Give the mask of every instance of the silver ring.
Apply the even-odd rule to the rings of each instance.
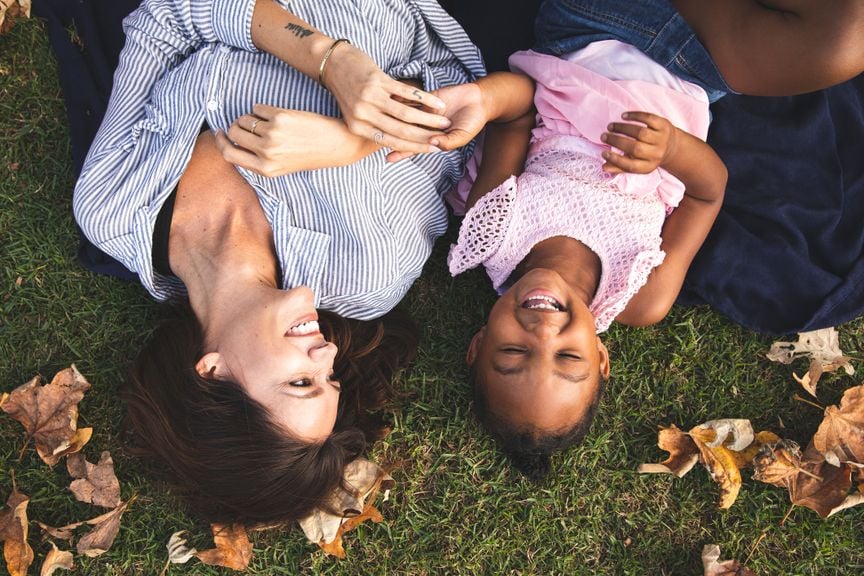
[[[384,138],[384,136],[383,132],[379,131],[377,131],[373,136],[373,140],[377,145],[381,145],[382,142]]]
[[[255,130],[260,120],[261,119],[256,118],[252,123],[249,131],[250,131],[251,134],[255,135]]]

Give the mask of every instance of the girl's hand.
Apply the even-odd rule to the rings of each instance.
[[[649,173],[665,163],[674,155],[677,144],[677,129],[666,119],[660,116],[645,112],[632,111],[622,114],[622,119],[633,121],[634,123],[615,122],[608,124],[607,131],[602,134],[601,140],[613,148],[622,151],[606,150],[601,154],[605,162],[601,168],[606,172],[614,174],[625,172],[645,174]]]
[[[447,151],[456,149],[469,143],[484,127],[487,121],[487,113],[485,109],[481,91],[478,85],[474,83],[467,83],[448,86],[434,91],[434,95],[441,99],[446,106],[446,115],[451,122],[450,127],[432,138],[429,142],[438,149]],[[411,156],[411,153],[395,151],[387,155],[388,161],[395,162]]]
[[[242,115],[233,123],[226,134],[220,131],[216,135],[216,143],[226,161],[268,177],[277,176],[299,171],[346,165],[359,159],[362,140],[349,132],[341,120],[309,112],[290,110],[257,104],[253,108],[253,114]]]
[[[332,56],[328,59],[323,76],[323,83],[336,99],[348,128],[352,133],[371,140],[377,145],[408,153],[424,153],[437,151],[429,142],[452,124],[444,114],[445,103],[439,98],[407,83],[395,80],[383,72],[371,58],[353,45],[343,43],[336,47]]]

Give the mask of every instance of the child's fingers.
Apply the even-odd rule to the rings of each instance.
[[[622,114],[622,119],[630,121],[640,122],[655,130],[660,130],[666,121],[666,119],[662,117],[652,113],[641,111],[629,111]]]
[[[611,133],[626,135],[636,140],[652,144],[657,142],[660,138],[659,132],[649,127],[638,124],[634,124],[618,122],[612,122],[607,126],[607,130]]]
[[[642,174],[651,172],[656,166],[656,164],[626,155],[616,153],[610,150],[606,150],[602,154],[603,159],[606,161],[603,167],[604,171],[611,173],[618,173],[613,170],[616,168],[623,172]]]
[[[627,136],[614,133],[604,133],[601,137],[602,141],[611,146],[632,157],[646,159],[650,157],[653,146],[642,141]]]

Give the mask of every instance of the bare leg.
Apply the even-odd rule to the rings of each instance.
[[[671,0],[708,50],[725,80],[734,90],[750,95],[773,96],[790,95],[813,91],[843,82],[864,72],[864,1],[854,0]]]

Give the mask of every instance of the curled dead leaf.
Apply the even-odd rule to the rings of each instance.
[[[51,576],[56,570],[61,569],[70,570],[74,568],[73,557],[72,552],[59,550],[55,544],[51,542],[52,549],[46,556],[43,562],[40,572],[40,576]]]
[[[864,384],[845,390],[839,406],[829,406],[825,409],[824,418],[813,438],[813,445],[831,465],[838,466],[842,463],[864,464]]]
[[[728,510],[737,498],[741,485],[741,476],[737,461],[731,450],[721,445],[716,447],[708,446],[717,436],[713,429],[698,426],[690,430],[689,434],[694,441],[700,453],[701,461],[709,472],[714,482],[720,486],[721,492],[719,507]]]
[[[714,544],[706,544],[703,548],[701,556],[703,564],[704,576],[755,576],[755,573],[736,560],[728,560],[720,561],[720,549],[718,545]]]
[[[709,447],[714,448],[722,446],[734,451],[739,451],[744,449],[750,445],[754,440],[755,436],[753,428],[749,420],[745,419],[719,419],[709,421],[700,425],[700,428],[713,430],[715,434],[714,440],[706,443]]]
[[[839,334],[834,327],[809,332],[801,333],[797,342],[774,342],[766,356],[770,360],[787,364],[800,357],[810,357],[811,361],[808,371],[802,378],[793,373],[793,377],[809,393],[815,397],[817,384],[823,373],[836,371],[842,368],[849,375],[853,375],[854,371],[849,358],[844,356],[839,346]]]
[[[762,447],[768,444],[774,444],[781,441],[781,438],[772,432],[768,431],[761,431],[756,434],[753,442],[748,446],[742,450],[738,451],[733,451],[732,454],[737,466],[741,469],[752,466],[757,455]]]
[[[121,504],[111,511],[84,522],[95,527],[81,537],[76,546],[78,553],[90,557],[96,557],[110,549],[119,531],[122,515],[137,497],[133,496],[126,502]]]
[[[239,571],[247,568],[252,556],[253,548],[243,525],[234,523],[229,525],[211,524],[216,548],[198,552],[194,555],[205,564],[224,567]]]
[[[186,531],[182,530],[172,534],[167,545],[169,555],[168,562],[174,564],[185,564],[199,552],[194,548],[187,547],[186,539],[182,537]]]
[[[75,479],[70,485],[70,489],[78,501],[88,503],[107,508],[116,508],[120,503],[120,485],[114,471],[113,461],[108,451],[103,451],[97,464],[93,464],[87,461],[82,453],[73,454],[67,457],[67,469],[70,475]]]
[[[395,484],[391,476],[376,464],[363,458],[358,458],[347,465],[343,475],[344,484],[348,489],[338,488],[331,497],[332,508],[343,513],[335,516],[320,508],[300,521],[300,525],[309,540],[318,544],[327,553],[344,559],[345,553],[342,543],[342,536],[366,520],[371,520],[376,523],[383,520],[383,516],[372,504],[375,500],[379,491],[384,489],[384,501],[388,499],[389,491]]]
[[[34,559],[34,552],[27,542],[29,524],[27,516],[27,507],[30,497],[20,492],[13,484],[13,490],[6,503],[6,507],[0,512],[0,540],[4,541],[3,553],[7,568],[10,576],[26,576],[28,570]]]
[[[0,0],[0,34],[6,34],[12,27],[16,18],[21,16],[30,18],[31,9],[31,0]]]
[[[89,440],[92,434],[92,428],[77,429],[78,410],[77,405],[91,386],[74,365],[58,372],[49,384],[41,386],[39,375],[12,392],[0,408],[23,425],[27,434],[25,445],[34,438],[38,455],[49,465],[53,466],[65,455],[79,451]]]
[[[658,433],[658,448],[670,453],[667,459],[660,463],[645,463],[638,466],[637,473],[666,473],[673,474],[680,478],[692,469],[699,459],[699,451],[691,437],[673,424],[668,427],[662,427]]]
[[[776,443],[763,445],[759,450],[754,460],[754,470],[753,479],[777,486],[788,488],[791,482],[802,470],[800,464],[801,456],[800,447],[794,441],[782,440]]]

